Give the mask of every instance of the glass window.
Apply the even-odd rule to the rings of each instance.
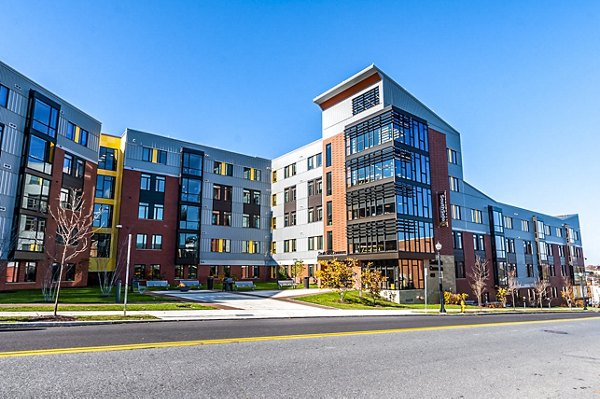
[[[96,198],[101,198],[112,199],[114,196],[114,177],[110,176],[99,175],[97,176],[96,193]]]
[[[47,135],[51,137],[56,137],[56,132],[58,124],[58,109],[50,105],[38,98],[35,98],[31,122],[31,127],[39,132]]]
[[[112,148],[100,147],[98,168],[106,170],[116,171],[117,167],[116,162],[117,161],[116,150]]]
[[[143,161],[152,162],[152,148],[144,147],[143,146],[142,155],[142,159]]]
[[[461,220],[462,219],[461,214],[461,207],[458,205],[453,204],[452,203],[451,208],[452,219],[459,220]]]
[[[24,282],[35,282],[36,280],[37,264],[36,262],[26,262],[25,265],[25,271]]]
[[[189,153],[184,152],[183,157],[183,173],[186,174],[198,176],[202,176],[202,164],[203,158],[201,155]]]
[[[211,252],[230,252],[230,240],[228,239],[211,239]]]
[[[78,178],[83,178],[85,173],[85,161],[84,161],[80,159],[76,159],[75,167],[74,176]]]
[[[182,201],[196,202],[200,202],[201,198],[201,190],[202,184],[200,180],[189,178],[183,178],[182,181],[181,193],[181,197]],[[215,189],[220,186],[214,186]],[[220,189],[218,190],[220,195]]]
[[[243,189],[243,203],[246,204],[250,204],[251,202],[251,191],[247,189]]]
[[[161,265],[159,264],[152,264],[151,267],[151,278],[154,280],[158,280],[162,279],[160,271],[161,271]]]
[[[330,201],[329,200],[326,204],[326,210],[327,224],[328,226],[332,225],[333,214],[332,213],[332,202]]]
[[[77,126],[74,124],[70,122],[68,122],[66,136],[69,139],[74,141],[75,140],[76,130]]]
[[[140,202],[138,208],[138,218],[141,219],[148,219],[149,215],[149,204],[147,203]]]
[[[92,235],[90,254],[91,257],[107,258],[110,257],[111,234],[96,233]]]
[[[0,106],[6,108],[8,104],[8,99],[9,89],[5,86],[0,84]]]
[[[188,258],[192,257],[193,258],[197,256],[198,248],[198,235],[194,233],[180,233],[178,243],[178,257],[183,258]]]
[[[200,209],[198,206],[186,205],[181,205],[180,212],[180,216],[179,227],[182,229],[198,230],[200,226]]]
[[[70,175],[72,174],[73,158],[73,156],[65,153],[64,157],[63,168],[63,173]]]
[[[164,192],[165,190],[165,177],[161,176],[156,176],[155,179],[155,191],[158,192]]]
[[[136,248],[139,249],[146,249],[147,243],[147,235],[145,234],[137,234],[136,237]]]
[[[326,195],[332,195],[332,172],[327,172],[326,175]]]
[[[51,162],[52,158],[52,147],[51,143],[41,138],[31,134],[30,138],[28,156],[27,167],[34,169],[47,174],[52,174],[52,166]]]
[[[512,217],[506,216],[504,216],[504,227],[507,229],[513,229],[513,221]]]
[[[45,213],[47,212],[48,200],[50,185],[50,181],[34,175],[26,174],[24,180],[23,197],[22,208],[34,211]]]
[[[459,180],[455,177],[450,176],[449,178],[450,188],[451,191],[460,192],[459,184]]]
[[[252,191],[252,203],[256,205],[260,205],[261,201],[260,202],[261,195],[260,191]]]
[[[163,164],[166,165],[167,163],[167,152],[164,150],[157,150],[157,163]]]
[[[60,195],[60,207],[64,209],[72,208],[71,207],[72,205],[71,190],[67,188],[61,188]]]
[[[150,190],[151,184],[151,176],[147,174],[141,174],[140,187],[141,190]]]
[[[163,220],[164,212],[164,208],[163,204],[154,204],[154,219],[157,220]]]
[[[327,144],[326,146],[325,157],[325,165],[326,167],[330,167],[332,165],[332,161],[331,157],[332,155],[331,148],[331,144]]]
[[[352,99],[352,106],[353,116],[379,104],[380,100],[379,95],[379,85],[374,88],[369,90],[364,93],[357,96]]]
[[[77,143],[78,143],[84,146],[87,146],[88,142],[88,138],[89,134],[88,131],[80,128],[80,132]]]
[[[93,227],[100,228],[107,228],[112,227],[112,205],[104,204],[94,204]]]
[[[454,249],[462,249],[463,247],[463,241],[462,232],[453,232]]]

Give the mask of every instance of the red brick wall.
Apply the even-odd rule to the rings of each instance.
[[[346,227],[347,223],[345,165],[345,145],[344,134],[343,132],[323,141],[323,212],[324,234],[324,246],[326,246],[327,236],[327,231],[333,231],[333,251],[347,252],[347,240]],[[327,172],[332,172],[332,195],[327,197],[326,186],[326,179],[325,177]],[[332,202],[333,217],[331,226],[327,226],[327,204],[328,200]],[[326,144],[331,144],[332,163],[330,167],[325,167],[326,163]]]
[[[453,255],[453,250],[452,229],[450,213],[450,192],[448,172],[448,165],[446,143],[445,135],[430,128],[428,133],[429,139],[430,165],[431,175],[432,207],[434,226],[434,234],[435,242],[439,241],[442,245],[441,255]],[[441,227],[439,221],[439,206],[438,193],[446,191],[446,201],[448,220],[448,227]]]

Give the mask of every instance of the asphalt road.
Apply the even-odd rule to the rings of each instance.
[[[73,346],[88,343],[92,336],[107,342],[127,342],[134,338],[148,340],[163,339],[167,340],[264,334],[273,335],[315,331],[358,330],[446,324],[464,324],[459,328],[436,328],[288,340],[284,339],[122,351],[0,358],[0,398],[31,397],[123,397],[146,398],[150,397],[323,398],[497,398],[600,398],[600,319],[596,318],[538,323],[499,323],[476,328],[468,324],[513,321],[511,316],[451,316],[306,320],[274,320],[231,322],[170,323],[82,328],[59,328],[40,331],[1,332],[0,340],[4,350],[20,341],[35,342],[28,337],[47,340],[43,347],[52,347],[62,340]],[[517,320],[562,318],[566,315],[531,315]],[[141,328],[146,332],[133,333],[132,327]]]

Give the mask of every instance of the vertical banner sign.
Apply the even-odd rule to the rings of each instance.
[[[439,226],[442,227],[447,227],[448,225],[448,215],[447,200],[446,195],[447,197],[446,191],[442,192],[438,192],[438,201],[439,207],[438,205],[439,213]]]

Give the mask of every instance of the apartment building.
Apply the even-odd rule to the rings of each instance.
[[[207,279],[210,275],[266,280],[276,277],[276,268],[303,261],[307,275],[313,275],[320,260],[354,258],[362,266],[380,270],[388,279],[385,287],[399,302],[423,301],[427,281],[429,301],[438,299],[438,272],[427,268],[436,255],[435,244],[440,242],[444,290],[470,292],[468,277],[477,258],[486,259],[490,274],[486,299],[494,302],[496,287],[508,285],[508,275],[517,274],[520,302],[532,302],[535,279],[544,278],[552,284],[547,296],[556,304],[566,276],[576,282],[584,263],[578,215],[552,216],[496,202],[463,179],[461,134],[373,64],[313,99],[321,110],[322,130],[320,139],[271,160],[214,148],[128,128],[121,136],[100,135],[100,123],[5,65],[0,63],[0,262],[6,269],[0,272],[0,289],[39,287],[52,268],[51,254],[56,244],[53,224],[46,209],[59,206],[69,188],[79,189],[94,208],[92,249],[67,268],[66,285],[94,284],[101,273],[124,274],[128,240],[131,236],[131,272],[137,280]]]
[[[57,277],[56,259],[60,248],[60,238],[56,233],[56,221],[48,215],[50,211],[69,201],[71,195],[80,195],[88,208],[92,205],[98,158],[100,122],[29,79],[3,63],[0,63],[0,269],[4,269],[0,281],[0,289],[38,288]],[[67,265],[63,278],[66,287],[86,285],[89,263],[89,250],[80,254]]]

